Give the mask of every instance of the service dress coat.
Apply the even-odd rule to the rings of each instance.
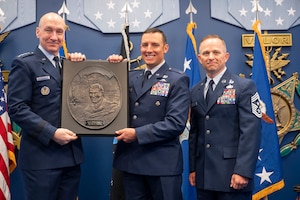
[[[189,148],[190,172],[196,172],[196,184],[197,188],[206,190],[226,192],[231,192],[235,190],[230,187],[230,183],[232,174],[238,174],[250,179],[248,186],[240,191],[252,191],[254,172],[259,150],[261,135],[261,112],[259,106],[259,97],[254,83],[251,79],[242,78],[232,73],[227,69],[221,78],[214,91],[210,101],[207,106],[203,94],[204,94],[205,80],[197,84],[191,91],[191,128],[189,138]]]
[[[144,70],[133,70],[129,72],[129,91],[130,127],[136,130],[137,141],[130,143],[126,143],[122,141],[118,142],[114,158],[114,167],[122,171],[139,175],[160,176],[180,175],[183,170],[183,160],[181,146],[179,138],[185,127],[188,115],[190,94],[189,91],[189,78],[183,73],[170,68],[165,62],[161,67],[142,87],[143,75]]]
[[[80,138],[65,145],[61,145],[53,141],[52,138],[56,130],[60,126],[61,112],[61,78],[59,72],[42,52],[40,49],[36,48],[34,52],[31,52],[20,55],[13,60],[11,70],[9,75],[8,90],[8,109],[11,120],[17,123],[22,128],[22,133],[20,151],[18,157],[18,166],[23,169],[38,170],[68,167],[83,163],[83,152],[81,140]]]

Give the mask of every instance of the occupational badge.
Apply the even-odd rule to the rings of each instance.
[[[50,92],[50,91],[49,87],[45,86],[43,86],[40,91],[41,91],[41,94],[45,96],[49,94]]]

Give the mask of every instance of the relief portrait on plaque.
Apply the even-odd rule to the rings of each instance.
[[[110,126],[111,123],[115,121],[117,117],[123,108],[122,104],[126,103],[124,107],[127,107],[127,95],[124,96],[124,90],[121,81],[124,81],[119,79],[117,74],[109,68],[96,62],[89,62],[93,64],[88,64],[81,63],[82,66],[75,71],[72,69],[72,74],[66,75],[64,69],[63,86],[62,122],[68,126],[73,128],[74,123],[71,121],[74,121],[82,127],[79,132],[84,134],[88,134],[92,131],[97,131],[102,130]],[[67,113],[71,116],[66,120],[64,120]],[[111,66],[115,70],[118,66]],[[115,131],[106,131],[112,134]],[[124,72],[120,73],[124,77]],[[125,108],[125,113],[127,116],[127,111]],[[114,130],[117,130],[114,125]],[[127,83],[127,79],[125,79],[126,83]],[[124,84],[127,88],[127,84]]]
[[[89,86],[89,90],[88,92],[90,100],[91,101],[84,110],[85,117],[83,118],[88,122],[85,124],[89,124],[88,120],[97,120],[105,118],[111,118],[107,116],[110,115],[115,115],[120,109],[120,99],[118,99],[114,101],[109,101],[105,96],[105,94],[104,89],[102,85],[98,83],[94,83],[90,85]]]
[[[105,127],[112,122],[119,112],[121,107],[120,84],[115,74],[102,68],[92,67],[86,67],[86,68],[78,72],[71,82],[70,86],[68,99],[67,103],[69,107],[71,114],[76,121],[83,126],[87,128],[94,129],[100,129]]]

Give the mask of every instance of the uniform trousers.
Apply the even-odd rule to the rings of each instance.
[[[80,176],[81,172],[80,165],[75,165],[77,166],[45,170],[32,170],[22,169],[22,174],[24,182],[25,192],[25,199],[28,200],[75,200],[77,197],[78,189],[80,180]]]
[[[182,178],[181,174],[174,176],[152,176],[132,174],[128,173],[123,173],[124,179],[125,194],[126,200],[178,200],[182,200],[182,194],[181,190]]]
[[[197,189],[197,200],[251,200],[252,198],[252,193],[250,192],[241,192],[237,191],[231,192],[224,192],[205,190]]]

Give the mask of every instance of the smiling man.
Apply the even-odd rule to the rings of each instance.
[[[39,44],[35,51],[22,54],[18,56],[13,60],[9,76],[8,87],[8,104],[9,114],[12,120],[18,124],[22,129],[22,133],[21,145],[18,160],[18,165],[21,169],[25,188],[25,199],[28,200],[76,200],[80,177],[80,165],[83,161],[83,152],[80,138],[73,131],[60,127],[61,109],[61,84],[60,63],[61,59],[59,54],[59,50],[63,43],[66,26],[64,21],[58,14],[50,12],[42,16],[36,29],[36,36],[39,40]],[[85,60],[85,55],[78,53],[72,53],[67,56],[72,61],[80,61]]]
[[[164,58],[165,53],[167,53],[169,48],[165,34],[160,30],[156,28],[152,28],[145,31],[142,35],[140,49],[142,57],[146,65],[146,70],[133,70],[129,72],[129,110],[130,127],[115,131],[118,142],[114,158],[114,167],[123,172],[124,178],[125,196],[127,200],[147,199],[160,200],[166,199],[178,200],[182,200],[181,186],[182,180],[183,162],[181,146],[179,140],[179,136],[184,130],[188,115],[189,105],[189,78],[184,73],[173,69],[168,66]],[[119,62],[122,58],[118,55],[112,55],[107,59],[111,62]]]
[[[226,65],[230,55],[227,51],[225,42],[219,35],[208,35],[202,39],[200,43],[198,59],[206,72],[206,78],[193,87],[191,91],[191,126],[189,138],[190,184],[197,187],[197,200],[251,200],[252,195],[254,172],[260,144],[261,132],[260,121],[261,113],[258,105],[259,98],[255,84],[251,79],[242,78],[230,72]]]

